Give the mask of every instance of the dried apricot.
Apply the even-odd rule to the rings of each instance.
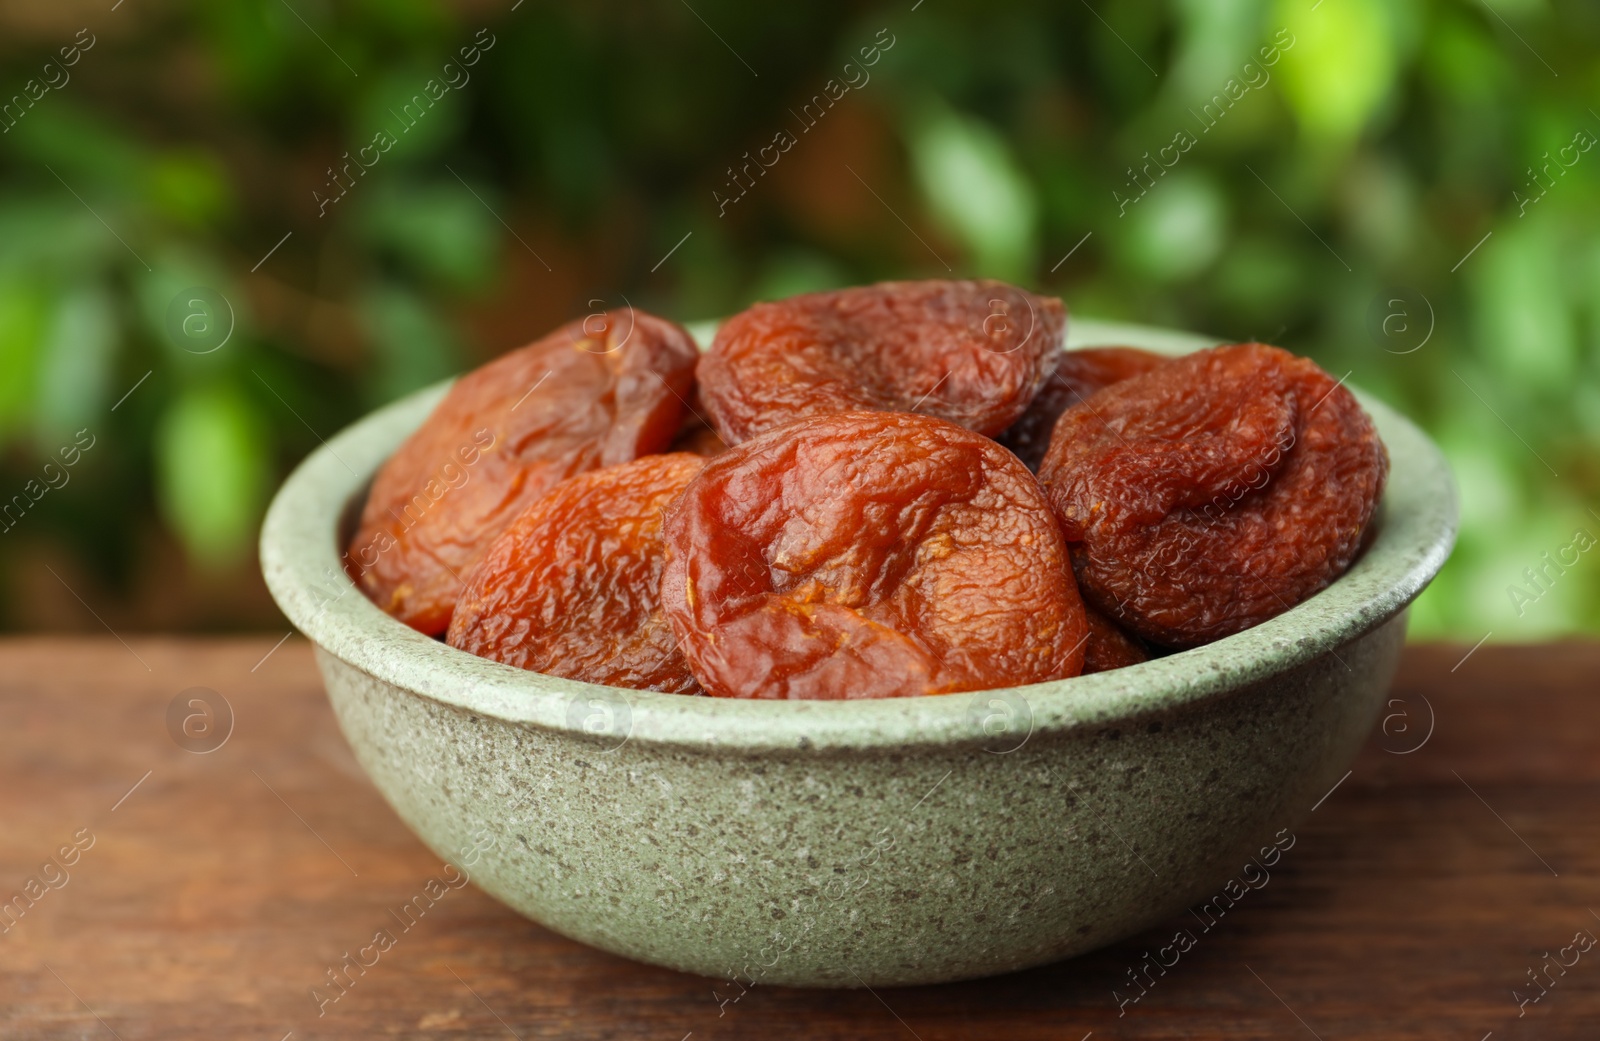
[[[1014,456],[991,440],[940,419],[907,413],[847,412],[803,420],[758,436],[709,461],[667,511],[662,533],[668,552],[661,587],[662,606],[697,679],[709,695],[746,698],[845,699],[945,693],[1026,684],[1075,675],[1081,670],[1086,623],[1060,535],[1038,483]]]
[[[1280,613],[1326,586],[1350,565],[1373,515],[1387,474],[1387,455],[1374,427],[1354,396],[1310,361],[1258,343],[1199,351],[1113,385],[1060,416],[1040,474],[1072,554],[1074,568],[1085,600],[1119,624],[1158,645],[1194,647],[1248,628]]]
[[[1066,314],[1060,302],[995,281],[926,281],[889,283],[799,296],[754,306],[722,323],[700,368],[700,388],[712,421],[725,442],[732,446],[763,431],[805,417],[863,409],[914,412],[935,416],[986,435],[998,434],[1022,414],[1049,373],[1062,340]]]
[[[382,609],[429,636],[444,632],[467,573],[489,544],[522,510],[565,477],[664,449],[677,431],[699,353],[680,325],[627,308],[575,321],[460,378],[420,428],[405,441],[378,473],[345,560],[361,588]]]
[[[562,482],[526,509],[487,550],[456,606],[448,632],[449,645],[477,655],[529,670],[594,683],[678,693],[700,692],[658,604],[663,551],[660,534],[662,510],[699,471],[706,460],[688,453],[657,454],[582,474]]]
[[[1147,371],[1168,360],[1166,356],[1134,347],[1108,346],[1063,351],[1059,354],[1052,373],[1021,417],[999,436],[1000,443],[1011,449],[1032,471],[1037,472],[1047,450],[1055,423],[1066,409],[1084,401],[1100,389]]]
[[[1086,605],[1085,610],[1088,630],[1083,671],[1085,675],[1126,667],[1148,660],[1149,656],[1142,644],[1098,611]]]

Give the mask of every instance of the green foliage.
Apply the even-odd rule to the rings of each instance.
[[[224,384],[186,389],[168,406],[157,428],[155,444],[156,482],[161,513],[196,559],[208,568],[225,564],[254,541],[250,537],[272,480],[267,425],[248,396]]]
[[[438,317],[406,290],[394,284],[378,284],[369,288],[357,303],[374,350],[374,357],[367,373],[367,400],[375,406],[392,400],[452,374],[460,368],[455,338]]]
[[[1385,4],[1380,0],[1175,0],[1116,3],[749,7],[722,0],[683,5],[462,5],[430,0],[188,2],[119,10],[65,83],[0,132],[0,480],[19,485],[69,432],[88,427],[100,438],[92,457],[27,536],[58,541],[107,582],[127,574],[158,525],[204,570],[246,568],[265,498],[290,465],[363,411],[539,334],[604,299],[700,321],[757,299],[885,277],[991,275],[1062,294],[1075,312],[1272,340],[1311,356],[1415,417],[1447,450],[1460,482],[1465,519],[1457,554],[1415,609],[1414,632],[1429,637],[1541,639],[1600,626],[1600,553],[1529,585],[1529,572],[1584,531],[1600,537],[1600,239],[1600,150],[1572,152],[1576,134],[1600,140],[1600,10],[1579,0]],[[0,13],[4,98],[80,27],[21,31]],[[1432,334],[1422,347],[1375,338],[1369,316],[1398,286],[1425,296]],[[233,322],[227,344],[212,350],[174,326],[198,288],[219,293]],[[780,130],[796,141],[722,217],[711,194]],[[810,128],[794,111],[860,72],[868,72]],[[0,546],[0,584],[29,550],[11,535]],[[892,40],[874,63],[850,73],[866,46]]]
[[[492,189],[455,180],[447,175],[447,180],[422,185],[395,177],[376,182],[366,189],[355,219],[363,240],[376,257],[392,261],[412,276],[457,289],[470,290],[484,286],[491,278],[503,230],[476,193],[486,198],[497,195]]]
[[[1033,189],[1016,164],[1003,137],[990,126],[935,107],[912,122],[908,135],[913,167],[930,212],[943,230],[965,247],[974,265],[999,277],[1024,280],[1035,261],[1036,208]]]
[[[110,402],[107,398],[113,358],[119,331],[114,301],[103,285],[88,282],[58,295],[39,343],[36,406],[40,445],[51,446],[68,439],[67,434],[97,419]]]
[[[1284,94],[1307,134],[1344,141],[1361,133],[1391,90],[1396,72],[1396,39],[1386,6],[1378,0],[1354,0],[1333,4],[1308,5],[1290,0],[1280,0],[1274,11],[1274,22],[1288,30],[1296,44],[1282,56],[1281,72]]]

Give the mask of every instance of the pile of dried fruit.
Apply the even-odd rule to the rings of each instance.
[[[877,698],[1016,686],[1116,668],[1236,633],[1288,609],[1336,579],[1360,550],[1382,491],[1388,459],[1372,423],[1351,394],[1311,362],[1259,343],[1224,346],[1173,359],[1125,346],[1064,351],[1062,303],[993,281],[889,283],[760,304],[724,322],[704,357],[677,324],[627,309],[571,324],[464,377],[378,474],[345,562],[367,596],[399,620],[471,653],[551,675],[639,689],[743,698]]]

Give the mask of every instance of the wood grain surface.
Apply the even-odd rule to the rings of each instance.
[[[296,636],[275,649],[271,640],[31,640],[0,642],[0,904],[24,911],[0,921],[0,1039],[53,1039],[515,1038],[654,1039],[1026,1039],[1285,1038],[1494,1041],[1600,1038],[1600,951],[1571,947],[1576,933],[1600,934],[1600,644],[1504,648],[1410,648],[1387,716],[1349,775],[1324,800],[1265,883],[1203,934],[1193,914],[1084,958],[999,978],[947,986],[855,992],[811,992],[719,982],[640,965],[587,948],[526,921],[470,886],[450,890],[321,1016],[311,990],[444,868],[399,822],[357,767],[327,707],[308,647]],[[195,686],[220,692],[235,714],[227,743],[207,753],[184,750],[169,734],[168,705]],[[1128,975],[1183,927],[1198,938],[1140,997]]]

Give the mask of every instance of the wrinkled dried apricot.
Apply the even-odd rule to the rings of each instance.
[[[1376,508],[1387,473],[1387,454],[1369,418],[1352,395],[1313,363],[1271,346],[1243,344],[1198,351],[1111,386],[1060,416],[1040,474],[1069,546],[1080,587],[1088,603],[1131,631],[1157,644],[1186,648],[1227,636],[1271,618],[1323,588],[1350,565]]]
[[[678,429],[699,353],[688,333],[674,323],[627,308],[572,322],[530,345],[511,352],[460,378],[426,421],[401,446],[377,474],[345,560],[361,588],[379,607],[427,635],[444,633],[467,573],[491,542],[528,505],[565,477],[664,449]]]
[[[561,483],[531,505],[495,540],[469,578],[468,589],[457,603],[448,632],[449,645],[480,656],[529,670],[594,683],[678,693],[700,692],[658,604],[663,551],[660,534],[662,510],[699,471],[706,460],[688,453],[657,454],[582,474]]]
[[[732,446],[761,432],[801,418],[861,409],[915,412],[938,417],[986,435],[998,434],[1020,416],[1048,375],[1063,337],[1065,311],[1058,299],[1036,295],[996,281],[931,281],[891,283],[804,295],[756,305],[722,323],[699,370],[700,389],[712,421],[725,442]]]
[[[1168,360],[1166,356],[1134,347],[1106,346],[1063,351],[1058,356],[1052,373],[1021,417],[999,436],[1000,443],[1011,449],[1032,471],[1037,472],[1047,450],[1055,423],[1066,409],[1084,401],[1100,389],[1147,371]]]
[[[845,699],[945,693],[1026,684],[1075,675],[1081,670],[1086,623],[1060,535],[1038,483],[1013,455],[992,441],[941,419],[905,413],[851,412],[806,419],[758,436],[707,462],[666,513],[661,603],[693,672],[708,695],[751,698]]]
[[[1125,667],[1147,661],[1149,656],[1141,643],[1099,612],[1086,605],[1085,610],[1088,632],[1085,648],[1085,658],[1082,672],[1086,675]]]

